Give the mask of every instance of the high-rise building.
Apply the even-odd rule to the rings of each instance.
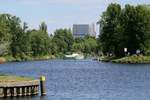
[[[74,24],[73,27],[73,35],[75,38],[79,37],[83,38],[87,35],[93,36],[96,37],[95,27],[93,23],[92,25],[86,24]]]

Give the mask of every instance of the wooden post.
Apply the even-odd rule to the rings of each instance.
[[[11,93],[10,88],[6,87],[4,89],[4,97],[10,97],[11,95]]]
[[[17,89],[12,87],[11,90],[11,96],[13,97],[17,96]]]
[[[4,95],[3,88],[0,88],[0,97],[4,97]]]
[[[22,87],[17,87],[17,94],[18,96],[22,96]]]
[[[31,94],[31,87],[27,87],[27,95],[30,96]]]
[[[38,86],[33,86],[33,91],[34,93],[32,94],[37,95],[38,93]]]
[[[22,87],[22,95],[25,96],[27,95],[27,88],[26,87]]]
[[[39,92],[39,86],[37,86],[39,85],[35,86],[35,93],[38,94]]]
[[[31,89],[31,95],[35,95],[34,88],[34,86],[32,86]]]
[[[45,82],[46,78],[45,80],[45,76],[41,76],[40,79],[40,83],[41,95],[42,96],[46,95],[46,91]]]

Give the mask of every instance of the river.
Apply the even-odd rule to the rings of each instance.
[[[37,96],[31,97],[3,99],[1,100],[149,100],[150,96],[150,64],[120,64],[104,63],[87,59],[89,60],[53,60],[39,61],[19,62],[15,62],[3,64],[0,65],[0,73],[5,74],[27,76],[38,78],[42,75],[46,76],[46,86],[47,96],[43,97]]]

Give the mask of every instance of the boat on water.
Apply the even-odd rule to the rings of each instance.
[[[84,55],[82,54],[74,53],[71,55],[66,55],[65,54],[64,59],[72,59],[79,60],[84,59]]]

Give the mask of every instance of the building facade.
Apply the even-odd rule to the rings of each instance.
[[[90,24],[74,24],[73,27],[73,34],[74,38],[81,37],[79,38],[83,38],[87,35],[91,35],[90,36],[96,37],[95,27],[94,24],[88,25]]]

